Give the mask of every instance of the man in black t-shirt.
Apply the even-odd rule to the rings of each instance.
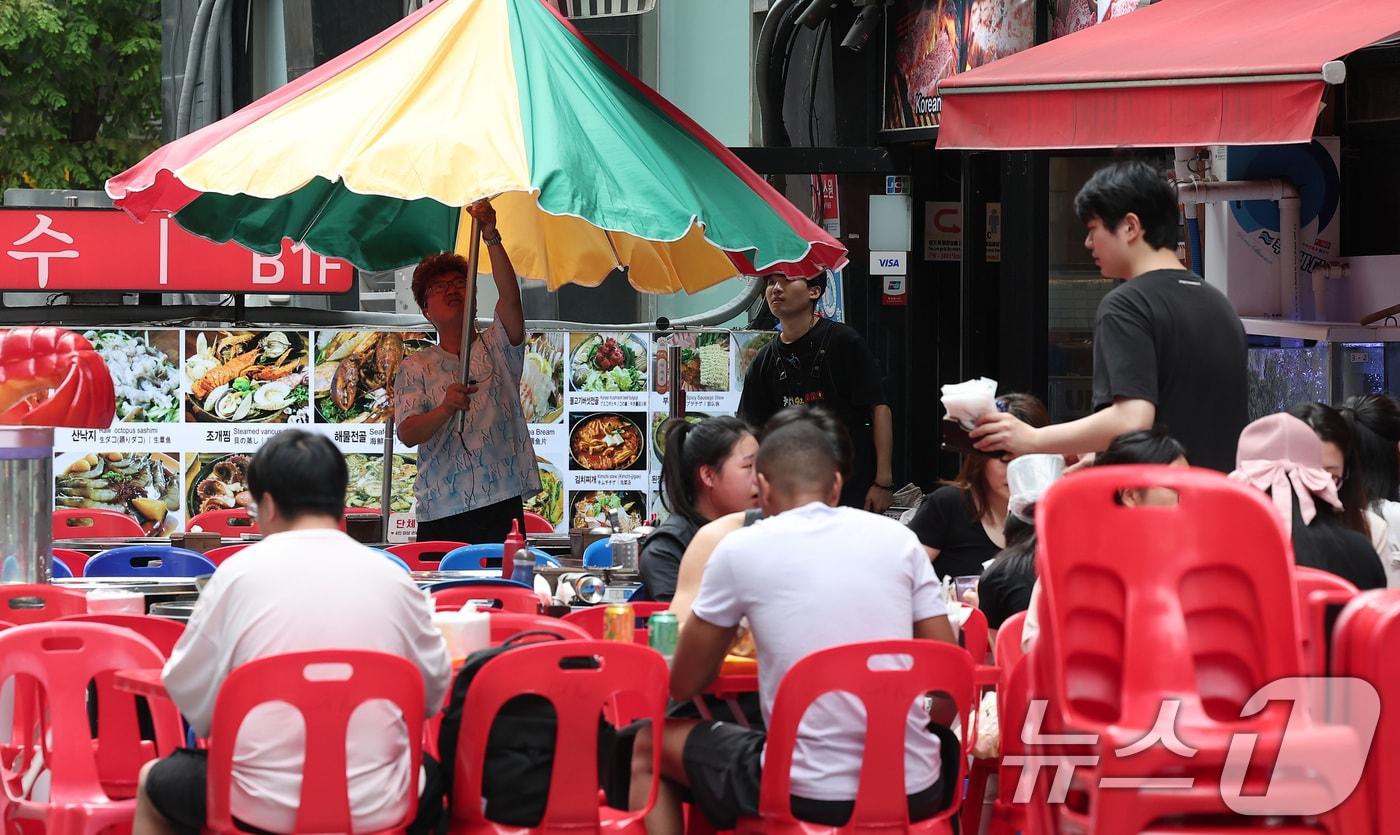
[[[882,513],[893,501],[892,447],[893,441],[892,416],[881,386],[881,373],[867,344],[855,329],[817,316],[816,305],[826,287],[826,274],[810,279],[774,274],[766,276],[765,298],[770,309],[783,325],[780,334],[757,353],[746,375],[738,415],[753,426],[762,426],[781,409],[793,405],[824,406],[842,422],[850,436],[853,450],[851,472],[843,484],[841,504]]]
[[[1093,415],[1077,420],[1036,429],[1008,414],[996,413],[983,418],[971,434],[977,448],[987,452],[1085,454],[1103,450],[1118,434],[1157,427],[1183,443],[1190,464],[1228,472],[1234,468],[1236,442],[1247,421],[1247,342],[1240,320],[1225,295],[1183,267],[1175,253],[1178,228],[1177,197],[1168,180],[1143,162],[1116,163],[1095,173],[1075,199],[1076,212],[1089,230],[1085,242],[1105,277],[1128,279],[1105,296],[1097,310],[1094,333]]]

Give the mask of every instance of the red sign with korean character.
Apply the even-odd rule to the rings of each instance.
[[[166,216],[140,224],[121,211],[93,209],[0,208],[0,290],[19,291],[116,290],[134,292],[200,292],[298,294],[343,293],[352,287],[354,267],[342,259],[322,257],[300,244],[284,241],[281,254],[266,257],[234,243],[217,244],[189,233]]]

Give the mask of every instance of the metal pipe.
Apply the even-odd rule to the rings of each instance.
[[[393,476],[393,456],[395,445],[395,419],[390,406],[391,411],[385,422],[385,438],[384,443],[381,491],[381,536],[388,542],[389,522],[391,511]]]
[[[202,105],[203,122],[200,128],[216,120],[213,115],[217,102],[217,90],[210,91],[210,81],[217,71],[216,54],[220,39],[219,32],[223,27],[227,6],[227,0],[214,0],[214,5],[209,24],[211,28],[207,34],[203,45],[200,72],[203,81],[204,91],[201,101]]]
[[[193,106],[194,89],[199,71],[199,63],[203,50],[203,45],[208,33],[209,23],[215,0],[202,0],[197,8],[188,46],[176,115],[175,134],[177,138],[189,133],[190,112]]]
[[[1253,181],[1193,181],[1177,184],[1179,201],[1186,205],[1235,201],[1266,200],[1278,202],[1280,212],[1280,239],[1279,260],[1281,313],[1285,318],[1296,319],[1300,317],[1302,308],[1300,286],[1297,280],[1298,248],[1301,202],[1296,187],[1290,182],[1280,179]]]

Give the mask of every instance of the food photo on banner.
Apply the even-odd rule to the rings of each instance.
[[[570,335],[570,391],[585,393],[638,393],[647,391],[647,345],[643,336],[632,333],[600,333],[575,333]]]
[[[554,423],[562,418],[564,411],[564,363],[566,334],[558,332],[532,332],[526,337],[524,362],[521,380],[520,399],[526,422],[530,424],[543,424]]]
[[[314,420],[319,423],[344,424],[384,424],[392,414],[392,383],[404,358],[434,343],[436,334],[416,331],[329,330],[316,332],[312,380],[312,395],[315,403]]]
[[[731,335],[725,332],[704,332],[700,333],[677,333],[657,334],[653,341],[653,391],[662,395],[669,392],[671,377],[669,347],[680,346],[681,386],[685,392],[728,392],[731,382]]]
[[[186,331],[184,373],[186,397],[186,420],[190,422],[239,423],[309,423],[308,333],[290,330]]]
[[[179,452],[96,451],[59,451],[54,462],[55,484],[54,504],[56,509],[108,510],[126,515],[139,524],[145,536],[165,536],[182,526]]]
[[[116,421],[126,423],[171,423],[180,421],[181,406],[180,353],[180,331],[176,329],[113,329],[89,329],[82,333],[102,358],[112,377],[116,394]]]
[[[1052,39],[1073,33],[1105,21],[1123,16],[1137,10],[1140,0],[1053,0],[1053,15],[1051,23],[1051,35]]]

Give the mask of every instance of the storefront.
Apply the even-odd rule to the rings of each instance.
[[[1387,198],[1348,180],[1388,176],[1366,148],[1395,141],[1396,113],[1375,113],[1377,85],[1395,75],[1395,48],[1381,43],[1400,31],[1400,14],[1350,0],[1272,3],[1267,20],[1245,0],[1164,0],[1115,23],[1053,41],[941,82],[939,150],[964,150],[963,212],[966,235],[978,219],[1001,220],[998,261],[974,250],[962,263],[963,284],[999,283],[1000,370],[1004,388],[1026,385],[1045,396],[1056,421],[1076,417],[1089,409],[1090,343],[1095,307],[1113,283],[1099,277],[1082,246],[1083,231],[1072,210],[1073,195],[1093,171],[1128,147],[1196,185],[1184,188],[1183,259],[1229,295],[1251,335],[1251,411],[1258,415],[1304,399],[1331,400],[1368,390],[1397,390],[1397,380],[1386,373],[1396,329],[1355,326],[1370,313],[1393,305],[1394,240],[1349,242],[1346,230],[1368,222]],[[1244,200],[1224,200],[1207,181],[1279,183],[1283,204],[1255,188],[1235,191]],[[1291,223],[1288,205],[1296,198],[1298,215]]]

